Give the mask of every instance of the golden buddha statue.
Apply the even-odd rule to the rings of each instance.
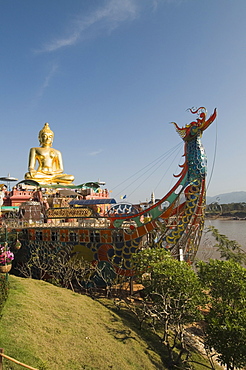
[[[25,179],[29,180],[33,180],[41,184],[69,184],[74,181],[74,176],[65,174],[63,173],[63,169],[62,156],[60,151],[53,148],[52,149],[52,145],[54,137],[54,133],[50,128],[48,123],[45,123],[43,129],[39,133],[39,137],[40,147],[35,147],[30,149],[28,171],[25,175]],[[37,169],[35,169],[36,163],[38,164]]]

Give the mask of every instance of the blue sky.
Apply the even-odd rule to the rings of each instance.
[[[171,174],[179,172],[177,165],[182,163],[182,142],[170,122],[175,121],[180,127],[195,119],[186,108],[205,106],[210,114],[216,106],[219,118],[202,136],[208,159],[208,195],[245,190],[246,178],[245,162],[246,154],[245,138],[246,70],[246,0],[19,0],[0,0],[0,41],[1,152],[0,177],[9,174],[22,180],[27,169],[29,148],[39,145],[37,136],[46,121],[55,133],[53,147],[62,151],[65,172],[74,175],[76,184],[101,179],[117,200],[124,194],[129,202],[146,201],[153,190],[157,198],[163,196],[175,180]]]

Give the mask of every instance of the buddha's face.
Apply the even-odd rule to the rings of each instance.
[[[50,132],[44,132],[40,135],[39,139],[40,143],[40,145],[43,147],[48,147],[52,146],[54,135]]]

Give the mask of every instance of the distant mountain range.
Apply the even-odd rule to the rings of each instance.
[[[215,202],[219,203],[219,204],[238,203],[246,202],[246,191],[236,191],[238,192],[233,192],[221,194],[211,197],[212,196],[207,196],[207,204],[209,204]]]

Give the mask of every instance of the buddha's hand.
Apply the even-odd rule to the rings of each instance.
[[[31,177],[35,177],[35,176],[37,172],[36,170],[29,168],[29,173]]]

